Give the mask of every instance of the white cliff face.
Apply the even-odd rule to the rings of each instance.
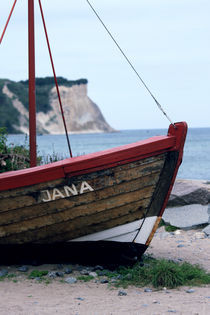
[[[79,85],[73,85],[72,87],[62,86],[59,87],[68,132],[75,133],[89,133],[112,132],[115,130],[109,126],[105,120],[97,105],[93,103],[87,95],[87,84],[81,84]],[[55,87],[51,89],[49,96],[49,101],[51,109],[47,113],[41,112],[37,113],[37,133],[64,134],[64,128],[59,104]],[[12,101],[14,106],[20,113],[19,121],[14,127],[21,132],[28,133],[28,112],[23,105],[8,88],[5,84],[3,91]]]

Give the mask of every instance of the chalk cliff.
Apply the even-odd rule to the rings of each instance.
[[[87,95],[87,79],[82,79],[75,81],[69,81],[60,77],[58,79],[60,92],[68,131],[72,133],[88,133],[113,132],[114,130],[105,120],[99,108]],[[0,114],[3,113],[0,118],[0,126],[6,126],[9,133],[28,133],[28,106],[27,93],[28,95],[27,81],[14,82],[9,80],[0,79]],[[60,134],[64,133],[64,129],[57,96],[56,89],[53,84],[53,78],[37,78],[36,81],[37,85],[36,89],[37,107],[37,129],[38,133]]]

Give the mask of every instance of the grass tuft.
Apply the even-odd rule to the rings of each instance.
[[[44,270],[44,271],[37,270],[33,270],[33,272],[32,270],[28,277],[30,279],[41,278],[41,279],[48,274],[48,271]]]
[[[143,260],[143,267],[138,264],[130,268],[120,267],[118,270],[118,275],[121,275],[117,278],[116,285],[117,286],[127,287],[129,285],[139,286],[139,287],[151,285],[156,288],[160,288],[164,287],[171,288],[175,288],[184,285],[194,285],[199,286],[205,284],[210,284],[210,273],[208,273],[198,265],[192,265],[188,263],[179,263],[162,259],[154,259],[151,257],[147,257],[145,256]]]
[[[94,277],[90,275],[85,275],[83,276],[78,276],[77,279],[78,280],[86,282],[88,282],[94,279]]]

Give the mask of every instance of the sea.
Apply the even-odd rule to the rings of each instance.
[[[210,180],[210,128],[189,128],[185,145],[183,161],[178,173],[177,177],[184,179],[193,179]],[[148,129],[142,130],[123,130],[118,132],[112,133],[84,134],[75,134],[69,135],[73,156],[77,156],[107,149],[141,140],[154,136],[167,134],[167,130],[163,129]],[[50,155],[60,159],[61,159],[69,156],[67,143],[65,135],[38,135],[37,137],[38,155],[43,156],[45,162],[50,161]],[[28,145],[28,137],[22,134],[18,135],[8,135],[8,144],[21,145]]]

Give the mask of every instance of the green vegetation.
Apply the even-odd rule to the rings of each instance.
[[[178,227],[168,224],[165,223],[163,219],[161,219],[159,226],[159,227],[164,226],[165,227],[165,231],[169,232],[173,232],[177,230],[178,229],[180,229]]]
[[[94,277],[90,275],[85,275],[83,276],[78,276],[77,279],[78,280],[86,282],[90,281],[94,279]]]
[[[163,288],[161,287],[174,288],[183,285],[190,285],[188,286],[197,285],[210,284],[210,274],[197,265],[192,265],[186,262],[181,264],[173,261],[169,261],[162,259],[154,259],[150,257],[144,257],[143,266],[141,266],[138,264],[131,268],[120,267],[117,271],[118,277],[117,276],[116,286],[126,287],[129,285],[142,286],[146,286],[151,285],[156,288]],[[109,272],[107,275],[108,278],[116,277],[116,274],[111,275]]]
[[[17,122],[19,116],[19,112],[17,111],[15,107],[13,107],[12,100],[5,95],[2,90],[4,85],[5,81],[0,79],[0,126],[3,126],[7,128],[7,131],[8,129],[10,133],[17,133],[16,129],[13,127]]]
[[[42,278],[48,274],[48,271],[44,270],[40,271],[42,270],[35,270],[31,271],[31,272],[28,277],[29,279],[33,279],[37,278],[44,279]]]
[[[25,139],[25,143],[22,145],[18,145],[14,146],[13,144],[7,145],[7,138],[8,134],[6,129],[7,128],[4,127],[0,128],[0,173],[27,168],[30,167],[30,154],[27,142],[27,136]],[[37,157],[37,164],[40,165],[41,163],[41,157]]]
[[[12,273],[10,274],[5,274],[4,276],[0,276],[0,281],[4,281],[6,279],[10,280],[10,278],[13,282],[17,282],[17,280],[13,278],[16,278],[17,275]]]
[[[7,133],[6,128],[2,127],[4,128],[0,128],[0,173],[9,171],[21,169],[29,167],[30,163],[29,152],[28,145],[27,147],[26,143],[22,146],[14,146],[12,145],[8,146],[6,142],[7,142]]]
[[[177,230],[178,229],[180,229],[178,227],[171,225],[166,225],[165,227],[165,231],[169,232],[173,232]]]

